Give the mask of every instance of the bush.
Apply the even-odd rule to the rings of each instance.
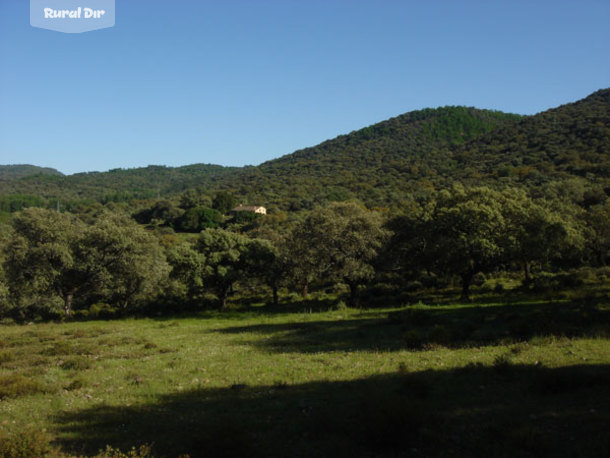
[[[48,391],[45,386],[37,381],[30,378],[27,378],[19,374],[11,374],[4,376],[0,376],[0,400],[8,398],[15,398],[32,394],[44,392]]]
[[[222,214],[218,211],[213,209],[202,207],[196,207],[188,210],[181,216],[174,221],[177,230],[188,232],[197,233],[204,229],[218,227],[223,221]]]
[[[15,358],[13,353],[9,351],[0,351],[0,365],[6,362],[10,362],[14,361]]]
[[[0,456],[7,458],[52,457],[57,457],[68,456],[63,454],[53,446],[51,444],[52,436],[44,429],[37,429],[29,427],[24,430],[20,430],[16,433],[12,433],[0,430]]]
[[[70,357],[63,361],[60,365],[61,368],[65,370],[83,370],[88,369],[91,365],[91,361],[84,357],[78,356]]]
[[[332,310],[336,310],[338,311],[347,309],[348,307],[344,301],[343,300],[339,300],[332,306]]]
[[[404,289],[409,292],[414,292],[422,289],[423,288],[423,284],[419,281],[415,280],[416,281],[411,281],[406,284]]]
[[[87,316],[90,318],[109,319],[117,317],[119,313],[118,309],[106,303],[97,303],[92,305],[87,312]]]
[[[100,450],[94,458],[151,458],[153,457],[150,445],[141,445],[139,448],[133,447],[128,452],[124,452],[117,448],[107,445],[104,450]]]
[[[417,350],[423,348],[424,340],[421,335],[415,330],[409,330],[403,334],[403,339],[407,348]]]
[[[482,272],[477,272],[474,276],[472,280],[472,284],[475,286],[480,287],[486,282],[486,277],[484,273]]]

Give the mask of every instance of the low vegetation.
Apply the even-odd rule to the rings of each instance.
[[[605,301],[580,300],[480,302],[476,304],[417,305],[395,308],[325,310],[327,302],[298,302],[275,309],[258,307],[234,312],[205,312],[193,317],[15,325],[2,326],[1,354],[10,354],[0,364],[0,454],[9,457],[34,456],[269,456],[404,456],[608,456],[610,445],[606,431],[610,413],[610,354],[607,349],[610,330],[610,305]]]

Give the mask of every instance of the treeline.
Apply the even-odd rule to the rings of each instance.
[[[218,191],[230,192],[240,201],[258,203],[272,209],[291,211],[309,210],[332,201],[357,200],[369,207],[393,207],[399,211],[405,194],[424,194],[452,188],[455,182],[470,186],[484,185],[497,190],[519,187],[533,194],[557,181],[574,181],[603,188],[610,188],[610,89],[594,92],[585,99],[531,116],[523,116],[459,106],[413,111],[253,167],[234,168],[200,164],[176,168],[155,166],[126,170],[117,169],[102,173],[86,173],[69,176],[34,176],[0,182],[0,195],[25,194],[44,198],[47,208],[54,208],[59,200],[60,207],[72,210],[94,202],[124,204],[134,209],[143,200],[163,198],[172,202],[185,190],[197,188],[211,200]]]
[[[180,193],[189,188],[203,187],[208,188],[215,187],[218,181],[233,174],[238,168],[207,164],[195,164],[181,167],[152,166],[130,169],[113,169],[106,172],[97,172],[79,173],[67,176],[56,174],[9,175],[15,166],[0,166],[0,175],[4,172],[7,176],[12,176],[12,179],[0,180],[0,195],[8,196],[17,194],[37,196],[48,202],[48,206],[55,205],[59,201],[61,206],[72,208],[80,204],[118,202],[129,202],[134,200],[154,198]]]
[[[111,211],[98,205],[78,214],[31,207],[16,213],[0,235],[0,314],[19,319],[83,316],[106,316],[129,313],[175,313],[186,309],[225,308],[231,304],[231,294],[239,290],[241,298],[264,294],[270,303],[279,304],[281,295],[291,291],[306,296],[313,291],[337,291],[350,306],[368,305],[374,291],[383,284],[396,294],[425,287],[442,287],[458,277],[463,301],[469,299],[471,286],[478,276],[503,271],[520,272],[525,288],[552,272],[588,266],[605,267],[610,250],[610,198],[599,193],[585,198],[534,198],[516,187],[498,191],[485,187],[466,188],[457,184],[452,189],[404,200],[400,212],[367,208],[356,202],[333,202],[302,213],[277,213],[244,222],[226,218],[196,234],[178,234],[169,224],[139,224],[126,212]],[[184,194],[181,205],[202,208],[194,195]],[[229,195],[220,193],[210,205],[233,205]]]

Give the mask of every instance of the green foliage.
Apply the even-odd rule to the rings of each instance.
[[[11,374],[9,375],[4,375],[0,376],[0,401],[9,398],[13,398],[25,396],[37,393],[41,393],[49,391],[48,387],[47,387],[38,381],[23,376],[19,374]]]
[[[7,458],[25,458],[51,456],[60,457],[66,457],[55,446],[51,444],[52,437],[47,431],[34,428],[30,426],[18,433],[10,434],[4,431],[0,430],[0,456]]]
[[[201,294],[204,283],[203,280],[204,276],[205,256],[193,248],[190,243],[184,242],[175,245],[170,248],[167,253],[167,258],[171,268],[170,277],[173,282],[173,293],[182,298],[189,298],[194,299],[198,298]]]
[[[301,456],[409,456],[446,456],[448,451],[471,456],[519,456],[598,457],[607,455],[609,357],[607,349],[610,321],[607,300],[594,304],[571,301],[553,302],[528,300],[494,300],[473,305],[418,305],[364,311],[347,308],[318,312],[314,301],[307,303],[315,309],[303,314],[303,305],[222,313],[207,311],[188,317],[17,325],[3,325],[0,345],[17,356],[2,366],[2,375],[44,384],[52,382],[54,390],[30,392],[4,398],[0,428],[0,456],[40,457],[237,456],[285,456],[288,449]],[[91,368],[63,370],[62,363],[89,359]]]
[[[251,259],[249,250],[251,241],[248,237],[221,229],[209,229],[202,232],[194,248],[205,258],[205,265],[203,271],[203,283],[214,288],[219,299],[221,308],[226,308],[227,300],[230,289],[235,282],[246,276]]]
[[[112,214],[100,215],[93,225],[87,225],[74,216],[53,211],[33,208],[17,214],[13,220],[14,235],[6,246],[4,266],[9,286],[9,294],[15,304],[22,309],[25,304],[40,295],[58,295],[64,302],[65,317],[71,317],[74,298],[102,296],[126,309],[145,296],[151,298],[161,288],[169,270],[157,239],[145,231],[128,217]]]
[[[218,183],[226,176],[231,175],[238,169],[208,164],[196,164],[177,168],[159,166],[152,166],[134,169],[114,169],[107,172],[96,172],[80,173],[68,176],[56,175],[32,175],[6,181],[0,180],[0,195],[15,194],[43,195],[54,204],[58,198],[62,203],[85,200],[93,200],[104,203],[113,202],[129,202],[135,199],[147,199],[179,193],[189,188],[199,187],[208,188]]]
[[[47,202],[39,196],[15,194],[13,195],[0,196],[0,212],[13,213],[29,207],[46,207]]]
[[[407,300],[435,288],[453,287],[461,276],[464,299],[477,275],[491,278],[482,287],[491,292],[494,272],[522,270],[526,286],[541,291],[569,284],[569,276],[558,281],[557,271],[585,266],[604,267],[610,254],[610,173],[608,169],[610,92],[606,88],[578,102],[526,117],[464,107],[445,107],[411,112],[254,167],[232,168],[204,165],[175,168],[151,166],[145,168],[63,176],[56,173],[42,175],[30,167],[0,168],[0,213],[6,222],[0,231],[0,314],[21,320],[57,318],[62,306],[66,316],[79,309],[81,317],[98,316],[92,304],[107,304],[112,311],[175,310],[185,303],[201,305],[212,290],[224,305],[234,285],[251,303],[258,303],[261,283],[272,289],[276,305],[280,289],[286,285],[306,293],[309,286],[325,288],[329,294],[351,293],[347,305],[355,306],[361,287],[374,280],[368,300]],[[265,203],[271,210],[264,219],[246,211],[238,213],[224,225],[223,216],[239,202]],[[191,247],[191,234],[175,234],[173,227],[182,232],[205,232]],[[356,198],[376,211],[369,211],[348,200]],[[69,213],[33,208],[50,206]],[[128,213],[149,231],[127,218]]]
[[[262,216],[251,211],[237,211],[239,212],[234,212],[232,217],[230,221],[231,223],[240,224],[247,224],[251,223],[257,219],[262,217]]]
[[[186,210],[197,207],[211,207],[211,201],[208,196],[202,194],[199,190],[193,189],[187,189],[180,197],[180,208]]]
[[[223,214],[226,214],[236,206],[237,200],[233,194],[223,191],[219,191],[215,196],[212,203],[212,208],[218,211]]]
[[[157,238],[143,229],[129,218],[121,215],[110,214],[100,218],[88,231],[83,244],[87,251],[83,253],[95,268],[96,286],[103,297],[109,298],[110,302],[116,304],[123,309],[134,308],[139,306],[141,302],[153,300],[157,294],[161,293],[169,274],[170,268]]]
[[[164,200],[155,203],[151,208],[142,210],[133,215],[133,217],[139,224],[150,224],[155,223],[163,225],[171,225],[175,219],[179,218],[182,214],[182,211],[174,206],[171,202]]]
[[[176,168],[153,166],[144,168],[62,176],[40,175],[0,181],[0,195],[18,194],[43,197],[53,206],[58,199],[64,207],[73,208],[78,202],[131,202],[163,196],[182,196],[182,209],[210,206],[210,196],[216,196],[211,206],[225,215],[239,201],[264,202],[270,207],[292,211],[307,210],[327,202],[357,198],[369,207],[401,205],[412,197],[421,197],[435,190],[450,189],[456,181],[471,187],[485,185],[492,188],[521,187],[531,190],[534,198],[551,191],[554,182],[558,189],[564,189],[563,183],[571,181],[584,188],[578,203],[586,208],[602,203],[604,193],[610,188],[607,152],[610,147],[610,89],[603,89],[580,101],[531,116],[520,116],[466,107],[446,107],[413,111],[262,164],[256,167],[232,168],[200,164]]]
[[[300,223],[296,226],[287,243],[287,249],[294,279],[301,288],[305,288],[313,281],[335,281],[347,284],[350,288],[350,306],[356,306],[359,286],[374,276],[374,269],[372,264],[388,234],[382,227],[382,221],[379,215],[366,209],[355,203],[333,203],[324,208],[316,208]]]
[[[45,175],[62,176],[62,173],[54,169],[41,167],[30,165],[0,165],[0,181],[8,181],[30,176],[40,176]]]
[[[175,220],[175,226],[177,230],[185,232],[197,233],[205,229],[217,227],[223,222],[222,214],[218,211],[210,208],[200,207],[194,207],[185,211],[184,214]]]
[[[610,255],[610,198],[606,198],[605,202],[590,206],[584,217],[586,225],[586,243],[593,256],[594,261],[599,265],[605,266]]]

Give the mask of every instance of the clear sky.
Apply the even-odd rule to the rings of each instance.
[[[116,0],[116,25],[112,28],[78,34],[65,34],[29,26],[29,0],[0,0],[0,164],[28,163],[56,168],[65,173],[145,166],[151,164],[174,166],[196,163],[235,165],[257,164],[408,111],[446,105],[467,105],[530,115],[581,98],[610,85],[610,0],[550,1],[289,0]]]

